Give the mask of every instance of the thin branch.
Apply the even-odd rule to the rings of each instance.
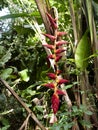
[[[8,89],[17,100],[26,110],[31,116],[31,117],[37,124],[42,130],[46,130],[46,129],[40,122],[37,118],[35,114],[30,110],[32,109],[29,109],[26,105],[17,94],[14,90],[11,89],[11,88],[6,81],[1,78],[0,77],[0,82]]]
[[[29,119],[31,115],[30,112],[29,114],[19,129],[19,130],[23,130],[24,126],[25,128],[25,130],[27,130],[27,126]]]

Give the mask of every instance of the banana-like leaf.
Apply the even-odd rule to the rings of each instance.
[[[23,17],[27,17],[40,16],[39,13],[40,12],[34,12],[30,14],[24,13],[20,13],[16,14],[18,13],[14,14],[10,14],[6,15],[0,17],[0,19],[4,19],[13,18]]]
[[[79,43],[78,44],[75,54],[75,63],[77,67],[78,68],[82,71],[85,70],[88,65],[88,58],[90,55],[91,49],[91,45],[89,41],[88,34],[88,30],[87,30],[82,37]]]

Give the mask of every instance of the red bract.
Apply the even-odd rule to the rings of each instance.
[[[56,114],[58,110],[59,106],[59,98],[57,94],[55,93],[54,93],[51,100],[52,104],[52,108],[55,115]]]
[[[45,84],[43,85],[51,89],[55,87],[53,83],[47,83],[49,84]]]
[[[53,41],[57,38],[55,36],[48,34],[42,34],[51,40],[52,41]]]
[[[54,50],[54,46],[52,45],[46,44],[42,45],[52,50],[53,48]]]
[[[52,17],[48,12],[47,14],[48,18],[53,28],[54,27],[56,30],[57,28],[56,20],[53,18]]]
[[[65,32],[57,32],[58,37],[59,36],[62,36],[68,34]]]
[[[59,85],[64,83],[68,83],[69,81],[65,79],[59,79],[58,83]]]
[[[50,21],[49,27],[50,25],[50,29],[53,29],[53,33],[51,34],[43,34],[44,36],[48,38],[51,44],[45,43],[47,44],[42,45],[47,48],[44,49],[50,49],[50,51],[52,51],[47,57],[49,64],[49,66],[51,62],[49,62],[52,58],[53,63],[53,67],[54,71],[53,73],[48,73],[47,76],[54,82],[47,83],[43,85],[53,90],[53,92],[54,92],[52,96],[51,101],[53,112],[54,113],[50,120],[51,125],[52,124],[56,122],[57,120],[56,115],[55,115],[57,112],[59,108],[59,102],[60,104],[59,95],[65,95],[66,93],[66,91],[61,90],[60,91],[59,86],[64,83],[68,83],[69,81],[65,79],[61,78],[60,73],[62,72],[57,68],[59,68],[58,63],[59,61],[62,57],[61,53],[65,51],[64,47],[63,49],[62,46],[62,45],[66,44],[69,42],[62,40],[60,40],[62,36],[67,34],[66,32],[62,32],[58,31],[58,23],[57,19],[58,21],[57,17],[56,19],[52,17],[49,13],[46,13],[49,23]]]
[[[48,55],[48,58],[53,59],[54,59],[54,55]]]
[[[56,91],[58,95],[63,95],[67,94],[63,91],[58,89],[57,91]]]
[[[56,46],[60,46],[64,44],[67,44],[68,42],[63,40],[61,41],[56,42]]]
[[[61,53],[65,51],[65,49],[60,49],[62,48],[56,50],[56,54],[57,54]]]
[[[63,56],[57,55],[56,60],[54,61],[58,62],[62,57]]]
[[[57,74],[58,76],[61,72],[61,70],[57,70]]]
[[[47,74],[49,78],[54,79],[56,79],[56,75],[53,73],[49,73]]]

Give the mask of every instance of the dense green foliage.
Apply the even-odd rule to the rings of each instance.
[[[90,22],[90,17],[87,12],[84,0],[77,0],[73,0],[72,6],[74,10],[76,23],[76,31],[77,39],[75,39],[75,34],[74,32],[75,28],[73,25],[73,18],[72,14],[70,10],[70,0],[55,0],[50,0],[50,5],[51,7],[55,6],[57,8],[59,17],[59,30],[67,32],[68,36],[62,38],[70,43],[67,47],[66,55],[59,64],[59,66],[63,73],[62,74],[63,77],[67,77],[70,81],[63,89],[67,91],[72,104],[70,109],[68,105],[62,95],[60,98],[60,107],[57,115],[58,119],[58,122],[53,124],[54,125],[49,124],[50,117],[52,116],[51,103],[51,96],[53,92],[42,85],[50,80],[47,77],[47,72],[52,71],[52,67],[47,60],[47,54],[41,42],[40,36],[35,23],[37,23],[39,27],[42,32],[46,32],[42,19],[35,1],[31,0],[0,0],[0,11],[7,10],[7,14],[0,16],[0,78],[4,79],[26,104],[35,114],[40,121],[43,125],[43,126],[52,130],[68,130],[72,129],[81,130],[92,130],[98,128],[97,118],[98,114],[97,83],[96,78],[97,80],[95,69],[97,71],[95,61],[98,55],[98,51],[95,47],[95,43],[93,35],[98,37],[94,32],[98,32],[98,10],[97,8],[98,4],[96,0],[92,1],[92,6],[94,14],[94,22],[92,26]],[[22,125],[27,116],[27,112],[6,88],[3,84],[0,83],[0,130],[15,130],[19,129]],[[36,123],[30,118],[27,125],[28,130],[35,129]],[[93,29],[95,24],[96,31]],[[89,32],[85,33],[87,29]],[[89,3],[88,6],[89,9]]]

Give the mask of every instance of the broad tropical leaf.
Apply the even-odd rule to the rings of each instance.
[[[77,68],[80,68],[82,70],[86,69],[86,68],[88,64],[88,60],[87,60],[90,55],[90,51],[91,51],[89,39],[88,34],[88,29],[83,36],[78,44],[75,54],[75,61]]]

